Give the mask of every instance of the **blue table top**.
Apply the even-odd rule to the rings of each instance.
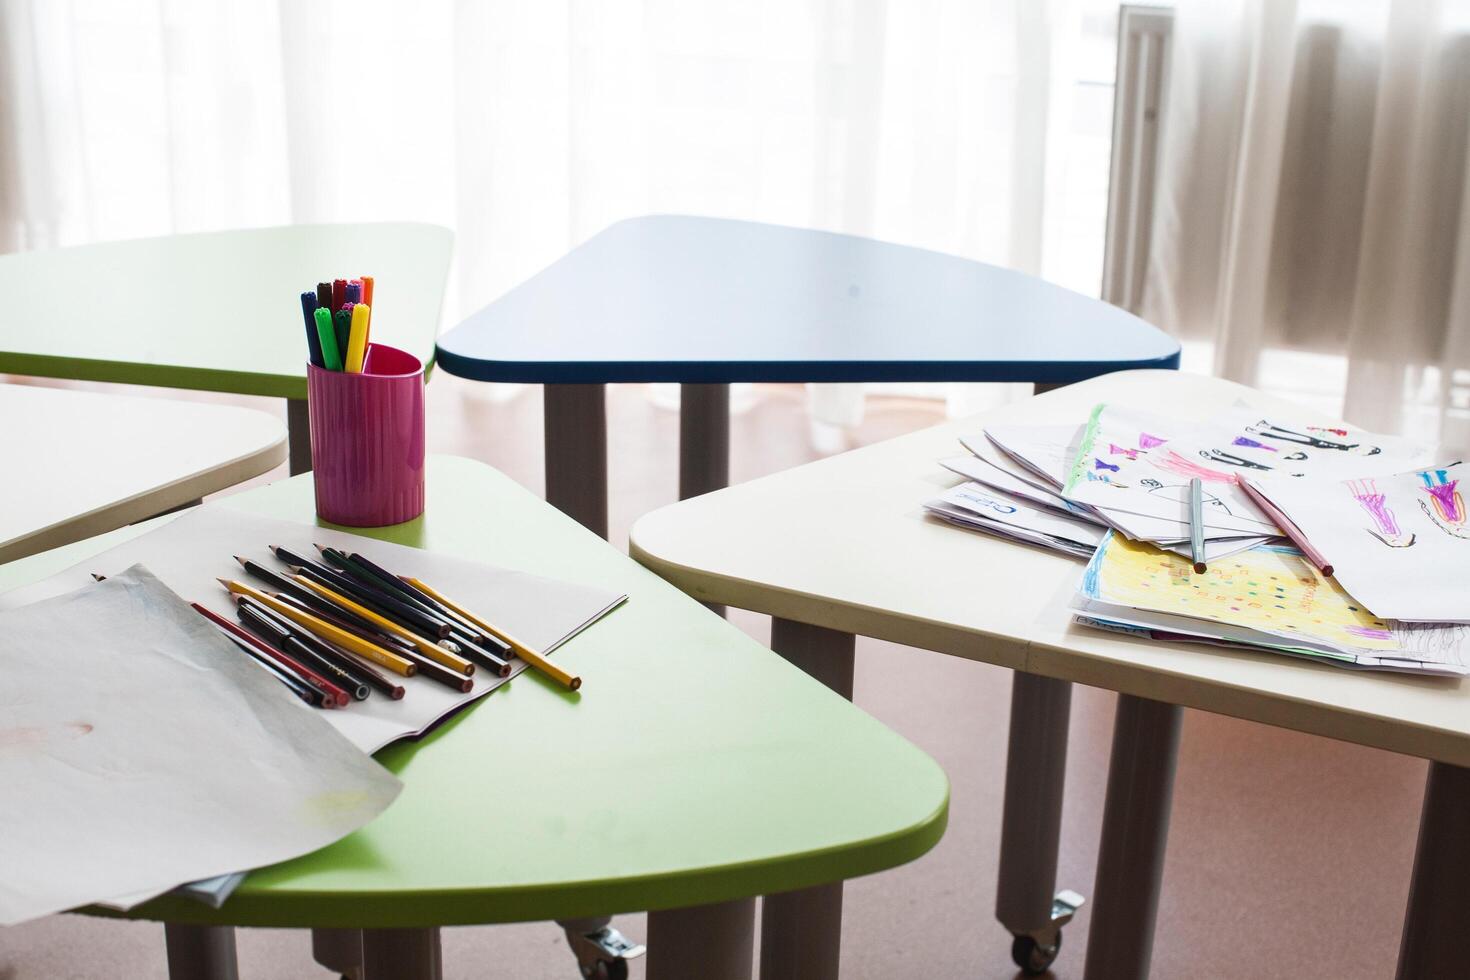
[[[439,338],[437,364],[451,374],[478,380],[537,383],[649,382],[1028,381],[1066,384],[1116,370],[1178,367],[1179,347],[1171,337],[1121,309],[1023,274],[940,253],[839,234],[725,219],[652,215],[618,222]]]

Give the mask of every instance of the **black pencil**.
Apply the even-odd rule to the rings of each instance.
[[[266,608],[243,596],[236,610],[242,622],[265,641],[277,647],[309,668],[313,669],[344,690],[355,700],[366,700],[371,689],[365,680],[318,653],[272,617],[261,611]]]
[[[355,678],[358,683],[365,683],[396,700],[404,696],[404,688],[390,679],[365,661],[292,620],[286,618],[249,597],[243,597],[238,601],[241,607],[249,606],[262,616],[273,622],[316,653],[322,659],[339,667]]]
[[[433,617],[382,591],[370,588],[339,572],[315,562],[300,563],[282,558],[293,572],[359,603],[408,630],[431,639],[444,639],[450,631],[451,625],[439,618]]]

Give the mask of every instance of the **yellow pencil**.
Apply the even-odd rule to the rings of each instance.
[[[367,347],[368,327],[371,308],[365,303],[359,303],[353,306],[350,324],[348,348],[344,363],[344,370],[349,373],[362,373]]]
[[[413,676],[417,671],[417,666],[411,661],[377,645],[364,640],[328,622],[281,601],[274,597],[242,583],[220,578],[219,582],[232,593],[238,596],[248,596],[324,638],[402,676]]]
[[[581,678],[566,671],[502,630],[493,626],[419,580],[403,576],[403,580],[452,612],[476,626],[487,634],[495,636],[511,647],[514,653],[529,665],[571,690],[578,690],[582,683]]]
[[[372,610],[302,575],[293,575],[294,581],[332,602],[383,629],[408,641],[423,655],[442,665],[466,676],[472,675],[476,669],[473,663],[452,653],[428,639],[403,627],[396,622],[380,615]]]

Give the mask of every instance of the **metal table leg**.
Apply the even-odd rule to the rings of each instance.
[[[436,928],[414,929],[368,929],[362,931],[363,965],[364,980],[442,980],[442,961],[440,943],[440,930]]]
[[[764,897],[762,906],[761,979],[767,980],[837,980],[840,951],[843,883],[835,883]],[[853,690],[855,637],[851,634],[778,618],[772,618],[771,649],[825,685],[851,701]]]
[[[203,926],[168,923],[164,926],[169,980],[238,980],[238,974],[234,928],[227,926]]]
[[[729,481],[729,384],[680,384],[680,471],[679,498],[686,499],[726,487]]]
[[[1074,891],[1056,889],[1057,870],[1069,722],[1071,683],[1018,671],[1013,673],[1010,721],[995,916],[1013,935],[1012,957],[1019,968],[1040,973],[1057,957],[1061,943],[1061,930],[1085,900]]]
[[[649,980],[685,980],[696,977],[702,980],[750,980],[752,973],[755,899],[747,898],[717,904],[651,912],[648,916],[648,962],[646,975]]]
[[[1421,822],[1396,975],[1399,980],[1422,980],[1463,975],[1470,960],[1470,923],[1467,919],[1464,892],[1466,869],[1470,867],[1470,836],[1465,831],[1470,818],[1470,769],[1431,761],[1422,807]]]
[[[1094,893],[1094,904],[1084,974],[1087,980],[1143,980],[1148,974],[1164,862],[1174,774],[1182,719],[1182,707],[1120,693],[1117,708]]]
[[[311,933],[313,957],[316,963],[342,976],[360,980],[363,960],[363,935],[360,929],[312,929]]]
[[[601,384],[545,384],[544,389],[544,429],[546,501],[605,539],[608,532],[607,454],[605,386]]]
[[[311,441],[308,402],[304,399],[287,399],[289,472],[292,476],[312,470]]]

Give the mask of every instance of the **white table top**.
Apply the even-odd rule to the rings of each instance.
[[[923,501],[961,481],[934,461],[963,451],[957,436],[979,433],[989,421],[1060,422],[1079,420],[1099,400],[1131,403],[1196,419],[1241,401],[1284,414],[1313,414],[1231,382],[1161,370],[1107,375],[1030,399],[672,505],[642,517],[629,532],[632,556],[696,598],[1136,695],[1452,763],[1470,766],[1470,685],[1449,679],[1350,671],[1269,653],[1142,640],[1072,625],[1062,602],[1081,576],[1082,562],[1047,551],[952,527],[923,515]]]
[[[279,419],[260,411],[235,407],[0,383],[0,459],[5,461],[8,476],[0,485],[0,563],[77,541],[151,516],[247,480],[279,465],[286,456],[286,429]]]

